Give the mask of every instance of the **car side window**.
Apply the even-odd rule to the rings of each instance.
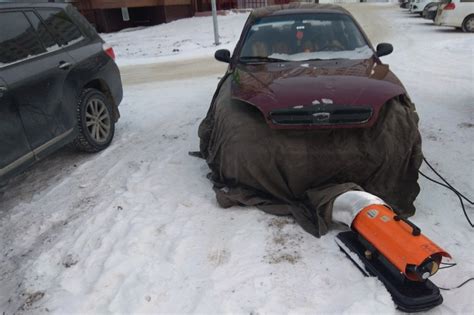
[[[39,40],[36,33],[24,14],[21,12],[2,12],[0,15],[0,66],[1,66],[27,59],[46,52],[45,49]]]
[[[44,24],[35,13],[31,11],[26,11],[25,14],[31,23],[33,27],[37,33],[41,41],[48,52],[53,51],[59,48],[58,44],[51,34],[46,28]]]
[[[51,9],[37,9],[38,14],[40,15],[47,27],[53,34],[59,42],[61,46],[70,45],[83,39],[84,37],[79,29],[71,20],[63,10]]]

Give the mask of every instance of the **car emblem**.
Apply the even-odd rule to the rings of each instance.
[[[325,121],[329,120],[330,116],[330,113],[328,112],[317,112],[312,114],[314,117],[316,121]]]

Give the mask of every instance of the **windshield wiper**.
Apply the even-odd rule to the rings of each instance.
[[[281,59],[269,57],[259,56],[242,56],[241,55],[240,60],[245,63],[256,62],[287,62],[288,60]]]

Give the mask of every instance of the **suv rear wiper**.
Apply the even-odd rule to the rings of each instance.
[[[241,56],[239,60],[245,63],[254,62],[287,62],[288,60],[281,59],[269,57],[259,56]]]

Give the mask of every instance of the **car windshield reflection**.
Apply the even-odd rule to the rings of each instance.
[[[296,14],[281,16],[269,16],[258,19],[249,30],[240,53],[240,61],[244,63],[250,61],[270,62],[281,61],[298,61],[344,59],[367,59],[373,55],[373,51],[369,46],[358,28],[350,17],[344,14],[326,13],[316,14]]]

